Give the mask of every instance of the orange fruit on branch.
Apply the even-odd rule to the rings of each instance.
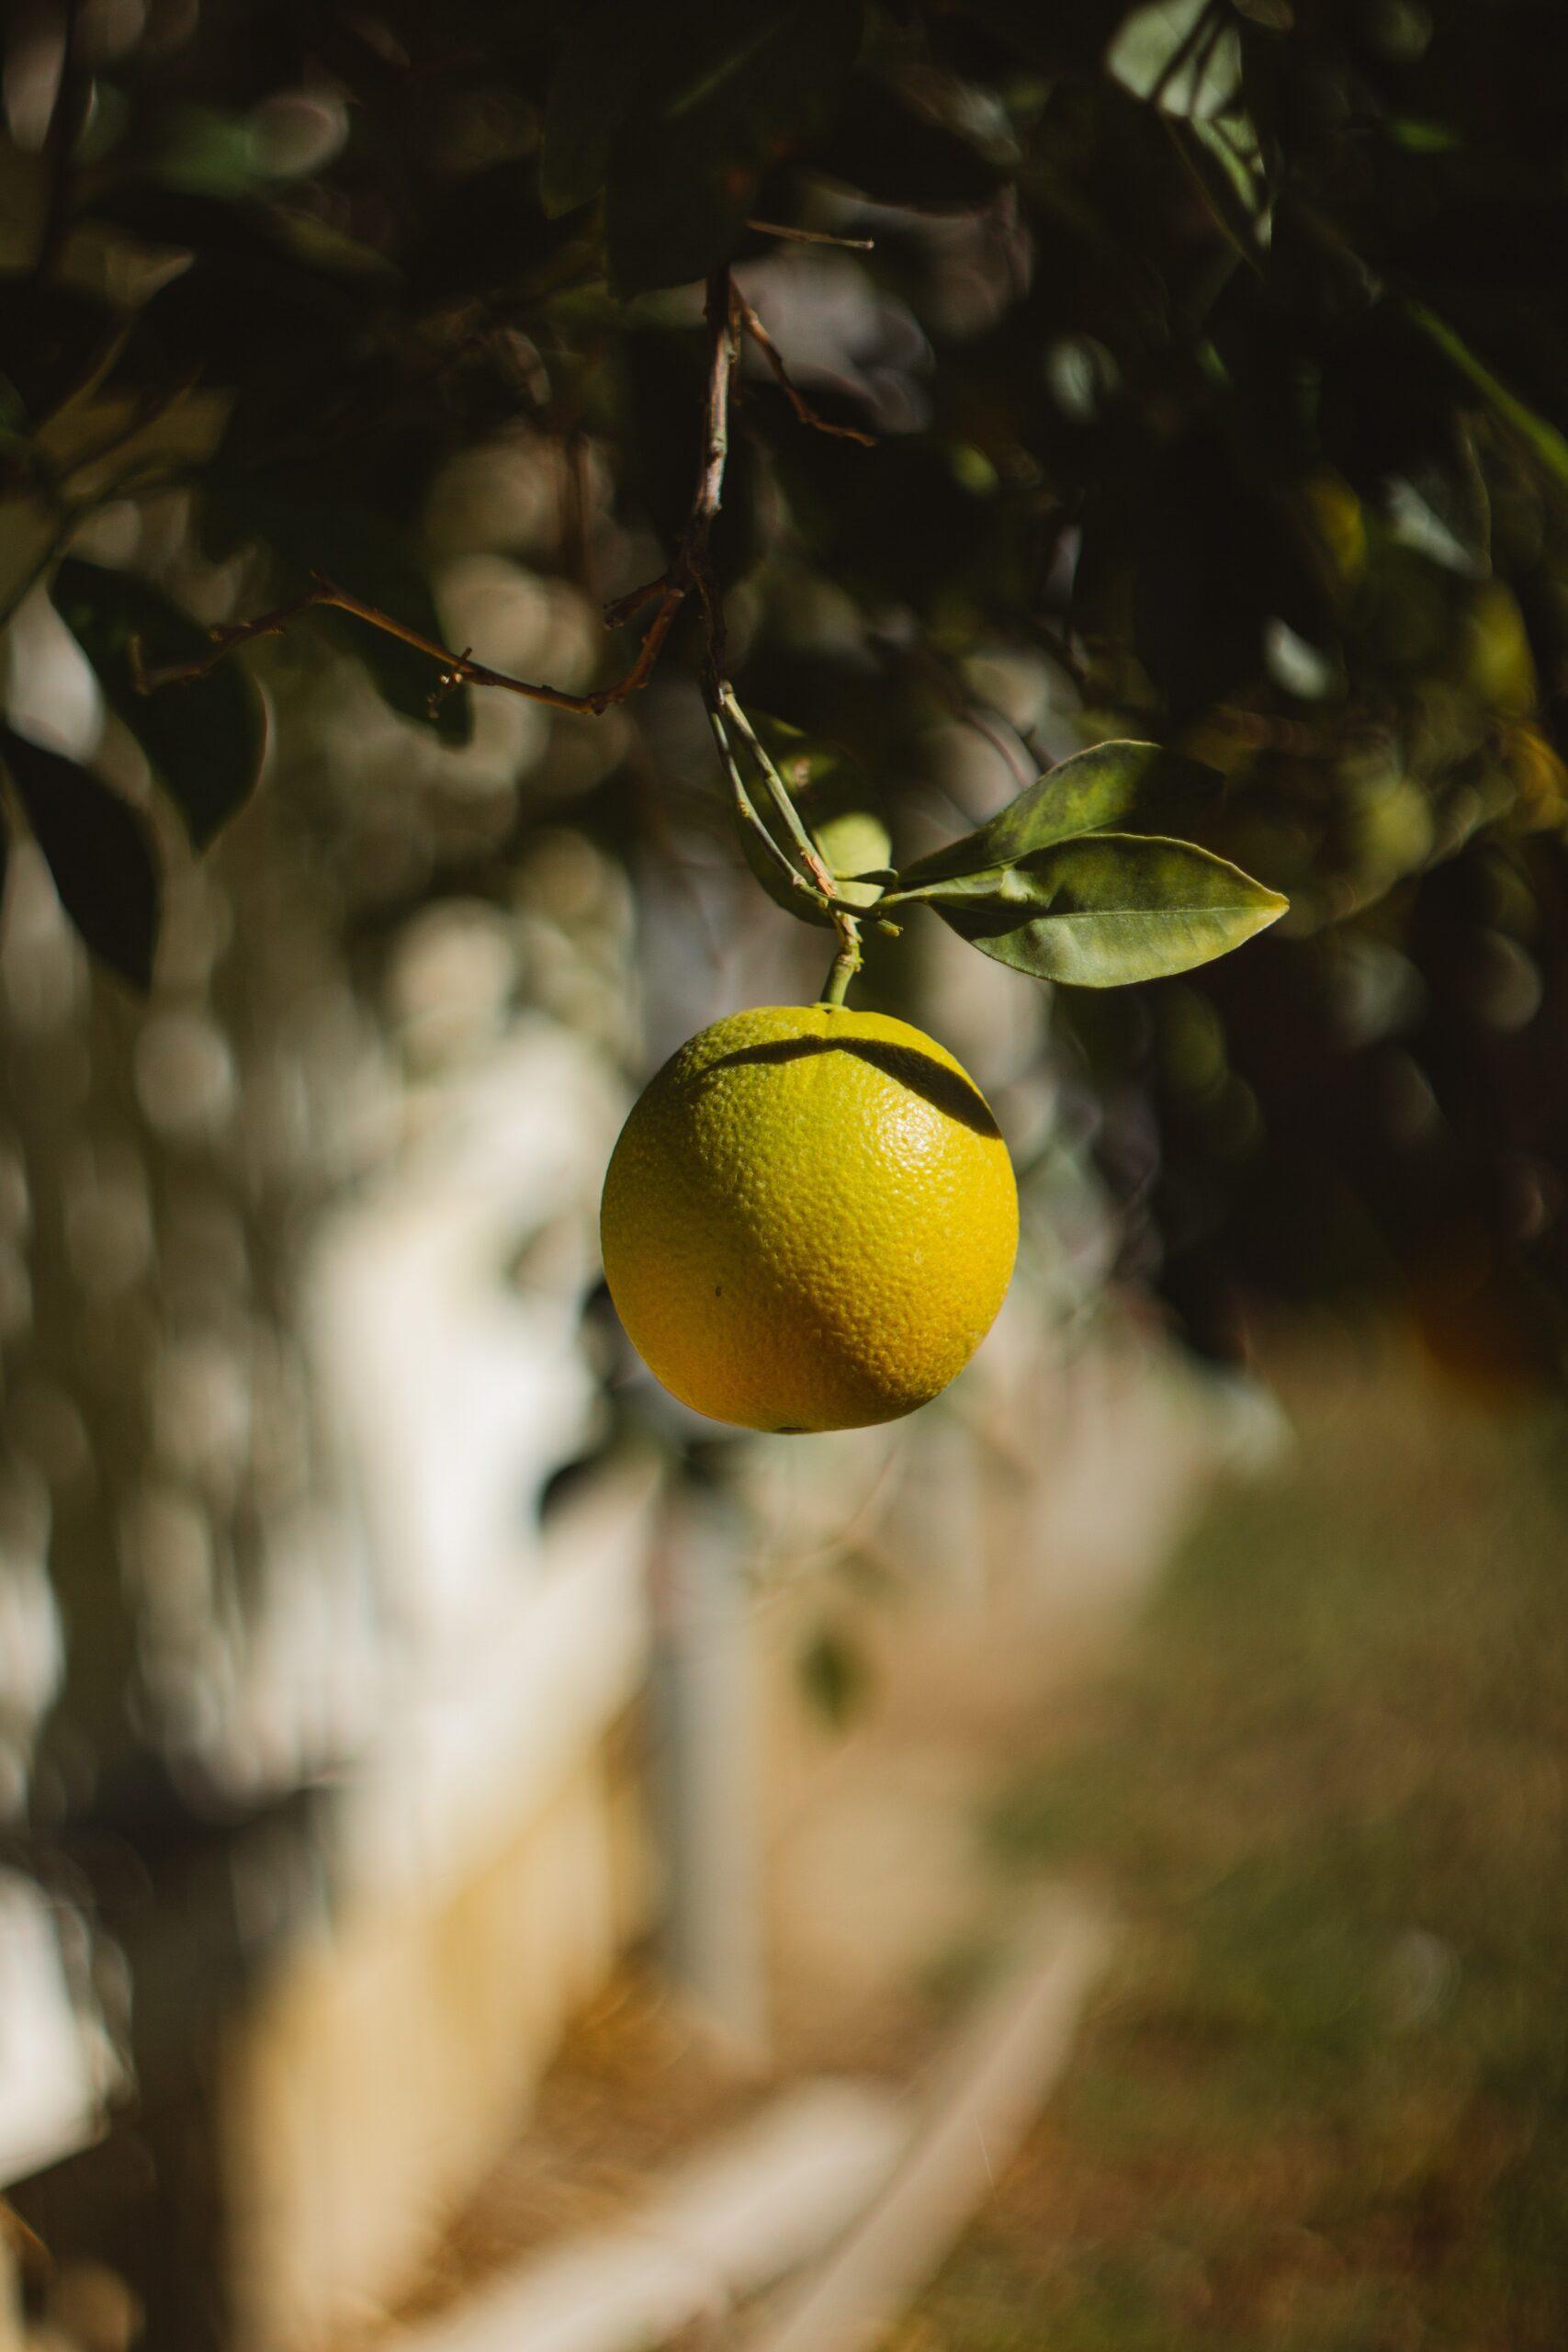
[[[1018,1197],[1008,1151],[986,1101],[954,1057],[929,1035],[899,1020],[843,1006],[766,1007],[728,1016],[690,1039],[653,1079],[627,1117],[606,1172],[601,1222],[605,1278],[626,1332],[650,1369],[681,1402],[716,1419],[776,1433],[823,1430],[889,1421],[935,1396],[968,1361],[1000,1307],[1017,1252]]]

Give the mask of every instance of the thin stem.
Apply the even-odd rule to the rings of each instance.
[[[720,680],[716,687],[719,705],[760,768],[771,798],[805,865],[825,896],[830,899],[838,897],[836,881],[802,820],[794,801],[765,749],[741,708],[728,682]]]
[[[595,716],[638,687],[644,681],[674,614],[667,597],[657,613],[631,669],[612,686],[581,695],[516,678],[474,661],[468,652],[457,654],[332,582],[324,573],[314,572],[307,588],[270,610],[243,622],[217,626],[209,631],[212,650],[191,662],[148,669],[141,663],[139,647],[132,643],[133,682],[141,694],[200,679],[237,648],[261,638],[280,634],[296,619],[310,609],[328,608],[345,612],[428,656],[441,670],[434,691],[437,695],[461,684],[493,686],[569,711]]]
[[[747,787],[726,729],[721,709],[709,702],[708,719],[730,787],[737,816],[743,828],[755,838],[766,857],[773,863],[791,887],[824,910],[829,910],[826,898],[800,875],[764,825]]]
[[[862,967],[863,957],[858,926],[853,918],[846,917],[838,920],[840,944],[830,967],[818,1002],[826,1006],[841,1007],[845,1004],[849,988]]]
[[[775,223],[757,219],[749,219],[745,226],[754,232],[791,242],[864,252],[875,251],[874,239],[850,236],[793,225]]]
[[[830,436],[844,438],[867,447],[876,447],[876,436],[861,429],[827,420],[811,405],[792,380],[782,356],[761,319],[743,295],[736,295],[740,323],[761,353],[786,397],[799,423]]]

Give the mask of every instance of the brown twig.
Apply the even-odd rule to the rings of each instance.
[[[654,608],[635,661],[619,680],[584,695],[512,676],[449,650],[313,570],[306,587],[265,614],[210,629],[210,650],[192,662],[147,670],[136,638],[130,643],[133,681],[140,693],[202,678],[232,650],[262,637],[280,634],[303,613],[321,607],[344,612],[413,648],[439,666],[431,706],[462,684],[495,687],[575,714],[595,716],[624,701],[646,684],[685,597],[694,593],[702,607],[706,649],[703,668],[704,700],[741,820],[790,886],[829,914],[840,934],[841,965],[859,969],[859,926],[727,679],[723,605],[709,570],[709,542],[721,501],[729,445],[730,396],[743,331],[760,342],[803,420],[865,443],[870,436],[822,424],[794,391],[760,320],[738,294],[727,266],[708,278],[705,311],[708,338],[702,455],[692,503],[671,561],[664,573],[634,588],[604,608],[607,625],[617,628],[650,605]],[[761,821],[726,730],[727,718],[758,769],[800,866]]]
[[[754,308],[738,292],[736,300],[740,323],[761,354],[789,401],[797,420],[803,424],[834,437],[841,437],[868,447],[876,447],[876,436],[863,430],[827,420],[808,402],[790,378],[784,362],[769,332]]]
[[[621,677],[604,687],[581,695],[517,677],[457,653],[313,570],[306,589],[252,620],[213,627],[210,651],[195,662],[149,670],[142,664],[139,642],[130,643],[134,684],[141,694],[202,678],[234,650],[259,638],[281,634],[294,620],[313,608],[340,610],[425,654],[438,666],[433,702],[462,684],[494,687],[576,715],[599,716],[642,688],[653,670],[682,602],[694,590],[702,601],[707,628],[710,671],[723,674],[723,616],[707,571],[708,540],[721,498],[728,453],[729,389],[738,346],[738,329],[728,270],[721,269],[709,281],[706,311],[709,341],[703,456],[690,513],[667,571],[616,600],[605,609],[606,623],[615,628],[657,599],[657,605],[634,661]]]
[[[756,233],[778,238],[789,242],[864,252],[875,251],[874,239],[849,236],[792,225],[775,223],[750,218],[746,223],[747,228]]]
[[[247,621],[214,627],[209,632],[211,651],[192,662],[147,669],[142,662],[139,639],[131,642],[133,684],[142,694],[199,680],[237,648],[264,637],[278,635],[305,612],[321,607],[343,611],[424,654],[440,666],[434,694],[449,692],[459,684],[496,686],[570,712],[595,715],[642,683],[649,662],[647,641],[628,674],[613,686],[590,695],[573,695],[546,684],[523,681],[453,651],[339,586],[321,571],[312,571],[309,586],[286,602]]]

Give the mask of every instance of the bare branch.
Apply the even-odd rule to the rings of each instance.
[[[684,599],[694,593],[702,606],[706,647],[703,673],[704,701],[741,821],[799,893],[832,916],[845,953],[856,943],[855,926],[834,879],[727,681],[723,605],[709,568],[709,541],[722,496],[729,444],[730,396],[742,331],[753,334],[804,420],[864,443],[870,436],[822,423],[795,391],[761,322],[735,290],[728,266],[708,279],[705,312],[708,334],[702,456],[688,516],[668,569],[605,606],[606,625],[617,628],[650,605],[653,609],[635,660],[620,678],[589,693],[578,694],[513,676],[473,660],[470,649],[457,654],[314,571],[303,590],[264,614],[210,629],[210,650],[194,662],[148,670],[136,638],[130,643],[133,681],[140,693],[200,679],[237,648],[280,632],[313,608],[341,611],[415,649],[437,666],[431,708],[462,684],[497,688],[577,715],[596,716],[626,699],[647,684]],[[727,718],[757,765],[804,873],[763,824],[749,794],[726,727]]]
[[[308,588],[271,610],[244,622],[219,626],[211,629],[212,651],[193,662],[149,670],[142,665],[139,640],[131,644],[134,685],[142,694],[202,678],[237,648],[263,637],[281,634],[298,616],[313,608],[342,610],[426,655],[440,667],[434,692],[439,695],[460,684],[494,686],[575,713],[597,715],[642,683],[647,672],[647,641],[631,671],[613,686],[590,695],[572,695],[545,684],[523,681],[452,651],[337,585],[323,574],[315,571]]]
[[[847,439],[867,447],[876,447],[876,436],[860,429],[826,420],[805,398],[788,374],[784,361],[772,337],[754,308],[739,293],[736,298],[740,322],[763,356],[801,424],[832,436]]]

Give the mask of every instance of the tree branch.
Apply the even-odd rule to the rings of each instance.
[[[635,659],[624,675],[604,687],[580,694],[513,676],[444,647],[316,571],[305,589],[259,616],[210,629],[211,651],[196,662],[149,670],[142,665],[139,643],[130,645],[134,684],[143,694],[201,678],[237,648],[261,638],[280,634],[302,614],[321,607],[342,611],[427,655],[439,667],[433,701],[461,684],[494,687],[577,715],[596,716],[626,699],[647,684],[683,600],[694,590],[702,599],[707,628],[710,668],[723,671],[723,618],[706,571],[711,526],[720,503],[728,447],[728,401],[739,337],[727,268],[710,278],[706,311],[709,342],[702,460],[690,513],[667,571],[613,603],[605,611],[606,624],[616,628],[650,603],[657,605]]]
[[[859,960],[858,926],[767,752],[739,704],[726,673],[725,614],[709,566],[710,534],[721,503],[729,445],[730,399],[742,332],[756,340],[803,421],[867,445],[872,436],[818,419],[791,384],[765,327],[736,290],[727,266],[707,280],[705,311],[708,341],[701,458],[690,509],[668,570],[616,599],[604,609],[607,626],[619,627],[651,605],[653,610],[636,658],[620,679],[583,695],[514,677],[437,643],[314,570],[305,588],[270,610],[247,620],[212,628],[210,650],[192,662],[148,670],[137,638],[130,645],[134,684],[141,693],[200,679],[238,647],[282,632],[304,613],[323,607],[344,613],[427,655],[439,667],[431,703],[462,684],[497,688],[577,715],[598,716],[646,684],[684,599],[694,593],[701,604],[705,627],[704,699],[740,821],[795,889],[829,915],[840,932],[841,958]],[[731,728],[755,763],[795,856],[768,831],[749,792],[729,735]]]

